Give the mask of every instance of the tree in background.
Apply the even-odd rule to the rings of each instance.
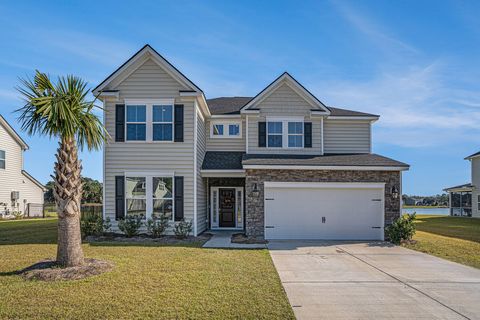
[[[83,185],[82,196],[82,200],[81,198],[82,203],[102,203],[103,199],[103,188],[102,183],[94,179],[86,177],[81,177]],[[52,203],[55,201],[53,193],[54,185],[54,181],[49,181],[45,186],[47,190],[44,195],[44,201],[47,203]]]
[[[88,101],[86,97],[89,92],[86,82],[75,76],[59,77],[57,82],[53,83],[48,75],[37,70],[34,79],[20,79],[20,86],[16,88],[22,96],[25,103],[23,107],[16,111],[21,113],[19,119],[22,125],[22,129],[27,131],[29,135],[40,134],[59,140],[53,179],[53,196],[55,200],[58,219],[58,230],[57,263],[62,266],[70,267],[84,264],[84,257],[81,245],[80,216],[80,206],[82,194],[81,163],[78,157],[78,148],[86,147],[90,150],[100,149],[107,136],[105,129],[100,120],[93,112],[95,106],[94,101]]]

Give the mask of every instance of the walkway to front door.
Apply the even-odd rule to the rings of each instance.
[[[211,210],[210,215],[210,221],[211,229],[215,230],[220,229],[242,230],[244,217],[243,216],[243,187],[211,187],[210,200],[210,206]]]

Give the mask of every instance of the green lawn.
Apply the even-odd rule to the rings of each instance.
[[[411,245],[406,245],[406,247],[470,266],[480,268],[480,219],[432,215],[417,215],[417,232],[414,238],[418,243]]]
[[[78,281],[48,283],[35,281],[27,281],[11,273],[45,258],[54,257],[56,250],[56,219],[42,220],[0,221],[0,319],[182,319],[294,319],[293,313],[267,250],[233,250],[203,249],[196,246],[147,246],[104,243],[84,246],[85,256],[108,260],[116,265],[112,272]]]

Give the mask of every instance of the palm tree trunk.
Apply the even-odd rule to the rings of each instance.
[[[83,251],[81,245],[80,216],[80,204],[82,193],[81,170],[81,164],[78,158],[78,151],[75,139],[62,139],[57,150],[55,168],[55,175],[54,180],[55,186],[53,190],[58,216],[58,235],[57,258],[57,263],[66,267],[77,266],[83,264],[84,260]]]

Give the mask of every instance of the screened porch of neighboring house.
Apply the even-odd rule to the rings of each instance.
[[[472,185],[469,183],[463,185],[452,187],[443,190],[449,193],[449,200],[450,216],[465,216],[472,217]]]

